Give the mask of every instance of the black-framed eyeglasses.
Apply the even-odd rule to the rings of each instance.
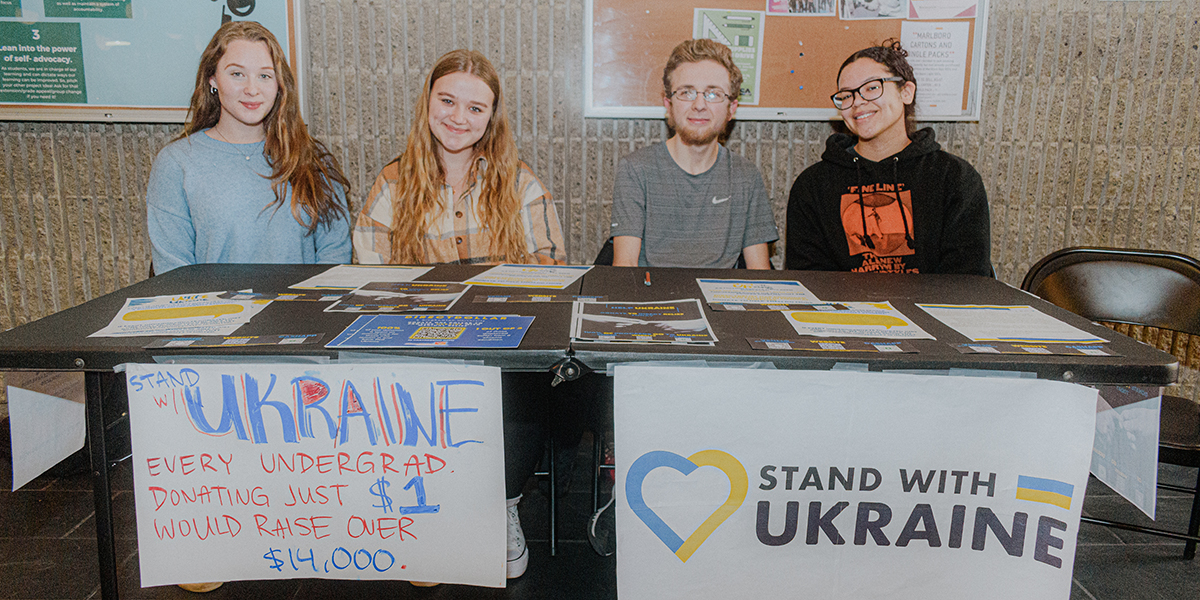
[[[854,89],[839,90],[836,94],[831,95],[831,99],[835,107],[840,110],[847,108],[853,105],[854,94],[856,94],[864,101],[872,101],[882,97],[884,90],[883,82],[896,82],[898,83],[906,81],[903,77],[895,76],[870,80],[866,82]]]
[[[669,94],[667,98],[678,99],[687,102],[694,102],[697,97],[703,97],[707,103],[720,103],[732,98],[732,96],[721,90],[713,88],[700,92],[693,88],[688,87],[675,90]]]

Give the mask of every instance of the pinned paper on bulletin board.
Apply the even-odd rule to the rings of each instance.
[[[925,120],[978,120],[981,111],[988,0],[814,0],[794,3],[783,0],[722,0],[714,2],[691,0],[663,0],[649,4],[632,0],[587,0],[585,10],[585,116],[599,118],[663,118],[662,72],[673,47],[689,38],[710,38],[730,47],[744,78],[736,117],[743,120],[827,120],[839,117],[828,96],[837,91],[837,72],[842,62],[854,52],[892,37],[900,40],[908,51],[917,81],[917,117]]]
[[[223,21],[258,21],[275,35],[296,75],[298,98],[303,99],[303,61],[293,57],[302,57],[299,1],[210,0],[0,0],[0,120],[111,121],[134,122],[184,122],[191,97],[201,53]]]

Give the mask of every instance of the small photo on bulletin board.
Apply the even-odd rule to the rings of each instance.
[[[662,70],[674,46],[688,38],[710,38],[729,46],[744,78],[737,116],[741,120],[828,120],[838,118],[829,96],[837,91],[837,71],[843,61],[854,52],[890,38],[902,40],[917,80],[917,117],[926,120],[979,120],[988,0],[659,0],[650,4],[639,0],[587,0],[585,31],[585,116],[601,118],[662,118]]]
[[[136,122],[184,122],[193,90],[200,55],[222,22],[248,20],[260,22],[277,37],[296,73],[298,85],[303,86],[299,57],[299,0],[0,0],[0,120],[107,121]]]

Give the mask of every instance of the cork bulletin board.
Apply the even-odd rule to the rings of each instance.
[[[836,78],[839,65],[853,52],[891,38],[903,40],[918,80],[918,117],[933,120],[975,120],[979,118],[988,0],[662,0],[652,3],[629,0],[588,0],[585,12],[585,116],[601,118],[657,118],[663,116],[661,72],[673,47],[687,38],[708,37],[729,45],[745,77],[737,117],[743,120],[826,120],[838,117],[828,97],[837,90]]]

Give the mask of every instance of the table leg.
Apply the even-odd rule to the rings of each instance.
[[[556,532],[557,519],[556,510],[557,499],[556,480],[556,471],[555,456],[557,448],[552,434],[550,435],[548,445],[548,474],[549,500],[548,504],[549,510],[549,534],[550,556],[556,556],[556,543],[557,539]]]
[[[85,372],[86,405],[87,409],[87,433],[92,472],[92,478],[96,524],[101,596],[104,600],[117,600],[118,594],[111,495],[106,444],[102,382],[102,372]]]

